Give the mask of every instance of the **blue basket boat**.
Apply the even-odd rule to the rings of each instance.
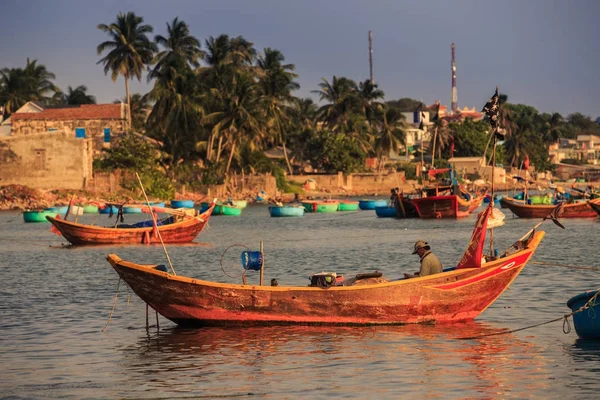
[[[112,209],[112,213],[116,215],[118,212],[118,207],[113,205],[107,205],[105,208],[101,209],[99,209],[99,213],[102,214],[110,214]]]
[[[359,200],[359,208],[362,210],[375,210],[376,207],[380,207],[387,206],[387,200],[381,199],[377,200],[369,199],[361,199],[363,200]]]
[[[271,217],[302,217],[305,211],[304,207],[300,206],[292,206],[286,205],[288,206],[269,206],[269,212]]]
[[[194,201],[192,200],[171,200],[170,205],[171,203],[171,208],[176,208],[174,209],[181,208],[194,208]]]
[[[376,215],[381,218],[394,218],[397,216],[396,212],[396,208],[392,206],[376,206],[375,209]]]
[[[584,292],[577,295],[568,300],[567,305],[574,312],[573,317],[573,321],[577,335],[581,338],[584,339],[600,340],[600,289],[595,289]],[[579,310],[586,305],[587,307],[581,311],[575,312]]]
[[[55,206],[44,209],[44,211],[55,212],[59,214],[63,215],[67,212],[68,206]]]
[[[140,205],[140,207],[132,206],[124,206],[123,209],[123,213],[126,214],[140,214],[142,213],[142,209]]]

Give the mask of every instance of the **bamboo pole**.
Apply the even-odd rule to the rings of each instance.
[[[166,256],[167,260],[172,271],[174,275],[177,275],[175,271],[165,245],[163,241],[162,236],[158,228],[155,215],[154,212],[151,212],[152,219],[154,227],[155,228],[162,246]],[[138,173],[137,172],[135,173],[143,193],[147,203],[148,207],[152,210],[151,206]]]

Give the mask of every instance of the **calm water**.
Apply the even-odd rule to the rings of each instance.
[[[584,290],[600,287],[599,272],[529,264],[507,292],[474,322],[453,325],[386,327],[280,327],[233,329],[181,329],[161,317],[158,330],[153,312],[146,331],[145,304],[121,284],[112,320],[104,332],[113,304],[118,277],[104,258],[110,253],[141,263],[167,263],[161,246],[62,247],[63,240],[49,231],[49,224],[25,224],[17,211],[0,213],[1,307],[0,387],[5,398],[284,398],[454,398],[597,398],[600,387],[600,342],[581,342],[574,332],[563,334],[562,321],[505,335],[468,340],[455,338],[519,328],[557,318],[569,312],[565,301]],[[374,211],[308,215],[302,218],[269,218],[266,206],[249,206],[241,218],[216,216],[192,246],[167,246],[177,274],[227,282],[242,282],[236,277],[241,271],[239,256],[244,246],[257,251],[263,239],[266,256],[266,280],[276,277],[280,284],[307,284],[310,274],[327,270],[350,275],[379,269],[390,279],[418,269],[418,257],[410,254],[416,239],[427,240],[446,267],[456,263],[462,254],[474,223],[474,216],[458,221],[376,219]],[[565,232],[550,223],[543,224],[547,235],[532,260],[600,268],[596,258],[600,247],[600,220],[565,220]],[[498,248],[506,248],[538,221],[513,219],[507,209],[507,225],[495,230]],[[86,222],[103,223],[108,216],[83,216]],[[257,282],[258,274],[248,276],[250,282]],[[132,223],[140,217],[128,217]]]

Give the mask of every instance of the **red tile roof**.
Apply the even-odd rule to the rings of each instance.
[[[47,108],[38,113],[15,113],[11,116],[13,121],[22,120],[70,120],[93,119],[121,119],[121,104],[91,104],[72,107],[72,106],[61,108]]]

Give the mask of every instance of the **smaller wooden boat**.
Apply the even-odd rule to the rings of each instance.
[[[359,200],[359,208],[362,210],[375,210],[376,207],[380,207],[387,206],[387,200],[381,199],[363,199]]]
[[[269,212],[271,217],[301,217],[304,215],[305,209],[303,206],[293,205],[286,205],[282,206],[268,206]]]
[[[593,210],[600,216],[600,199],[589,200],[588,204],[592,209]]]
[[[337,211],[339,207],[339,203],[335,201],[322,201],[310,200],[306,200],[301,202],[306,212],[313,213],[332,213]]]
[[[600,289],[595,289],[584,292],[577,295],[568,300],[567,305],[574,313],[573,316],[573,321],[577,335],[583,339],[587,339],[600,340]]]
[[[526,204],[521,201],[508,198],[504,198],[500,202],[506,205],[514,214],[521,218],[543,218],[551,213],[556,206],[554,205],[538,205]],[[580,202],[574,203],[565,204],[562,211],[562,218],[591,218],[597,216],[596,212],[591,207],[588,202]]]
[[[413,199],[414,204],[419,214],[420,218],[425,218],[429,219],[434,218],[458,218],[467,217],[469,213],[468,209],[470,203],[459,208],[459,196],[455,195],[444,195],[442,196],[431,196]]]
[[[397,216],[397,212],[396,207],[392,206],[377,206],[379,207],[375,207],[375,210],[377,217],[384,218],[394,218]]]
[[[36,222],[34,223],[44,222],[48,222],[45,216],[54,216],[57,214],[55,211],[41,210],[29,210],[23,212],[24,222],[29,223]]]
[[[79,223],[57,218],[46,216],[47,220],[53,224],[53,231],[60,234],[73,245],[125,244],[152,244],[161,243],[161,238],[163,243],[188,243],[195,239],[205,227],[211,215],[213,208],[211,207],[205,212],[195,216],[190,216],[176,210],[169,210],[172,215],[159,221],[156,228],[151,220],[141,222],[133,224],[121,224],[117,226],[105,227]],[[154,212],[164,212],[164,210],[152,207]],[[149,212],[147,205],[143,210]]]
[[[194,201],[192,200],[171,200],[170,203],[172,208],[176,209],[179,208],[194,208]]]
[[[471,204],[468,209],[469,213],[472,213],[480,207],[483,203],[487,195],[487,190],[485,193],[479,196],[474,197],[472,200]]]
[[[220,203],[216,203],[214,210],[212,214],[214,215],[237,216],[241,216],[243,208],[239,207],[229,204]],[[202,202],[200,210],[202,212],[206,211],[212,204],[207,202]]]

